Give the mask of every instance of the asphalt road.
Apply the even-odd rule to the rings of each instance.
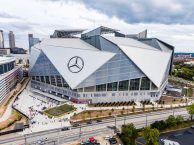
[[[86,124],[82,124],[80,129],[80,127],[73,127],[69,130],[65,131],[61,131],[61,129],[56,129],[33,133],[26,135],[13,134],[0,137],[0,144],[5,145],[15,145],[24,144],[28,144],[35,145],[37,141],[44,138],[48,138],[48,139],[45,143],[50,145],[55,144],[55,145],[59,143],[60,144],[69,142],[81,139],[86,139],[89,137],[94,136],[100,136],[98,135],[104,136],[113,133],[113,129],[116,123],[116,125],[119,130],[121,126],[125,123],[133,123],[137,128],[141,128],[152,123],[157,120],[162,120],[168,118],[169,115],[181,115],[186,119],[190,118],[189,117],[185,108],[177,108],[179,109],[168,110],[164,110],[160,111],[141,114],[131,115],[123,117],[112,118],[108,119],[102,120],[102,122],[94,122],[90,125]],[[81,134],[80,136],[80,131],[81,129]]]

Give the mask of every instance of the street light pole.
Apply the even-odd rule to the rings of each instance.
[[[81,141],[81,123],[80,125],[80,132],[79,137]]]
[[[146,128],[147,126],[147,111],[146,113]]]

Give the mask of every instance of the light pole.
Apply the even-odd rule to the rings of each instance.
[[[116,127],[117,129],[116,124],[116,114],[115,117],[115,134],[116,132]]]
[[[60,131],[62,127],[62,119],[60,117],[61,127],[60,129],[59,127],[58,134],[58,145],[60,144]]]
[[[80,130],[79,137],[81,141],[81,133],[82,135],[81,127],[81,123],[80,126]]]
[[[146,113],[146,128],[147,126],[147,111]]]
[[[125,115],[124,118],[124,124],[125,126],[126,117]]]

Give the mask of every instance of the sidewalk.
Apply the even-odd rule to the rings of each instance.
[[[15,100],[15,99],[18,95],[19,93],[23,91],[26,86],[27,82],[28,84],[29,78],[22,87],[21,89],[20,87],[20,89],[17,93],[12,99],[9,103],[3,115],[1,116],[0,121],[1,122],[6,121],[9,117],[11,115],[12,111],[13,110],[12,105]]]

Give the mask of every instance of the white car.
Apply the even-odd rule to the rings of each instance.
[[[177,142],[166,139],[161,139],[161,142],[165,143],[163,144],[166,145],[181,145]]]
[[[113,137],[111,136],[105,136],[105,140],[108,140]]]

